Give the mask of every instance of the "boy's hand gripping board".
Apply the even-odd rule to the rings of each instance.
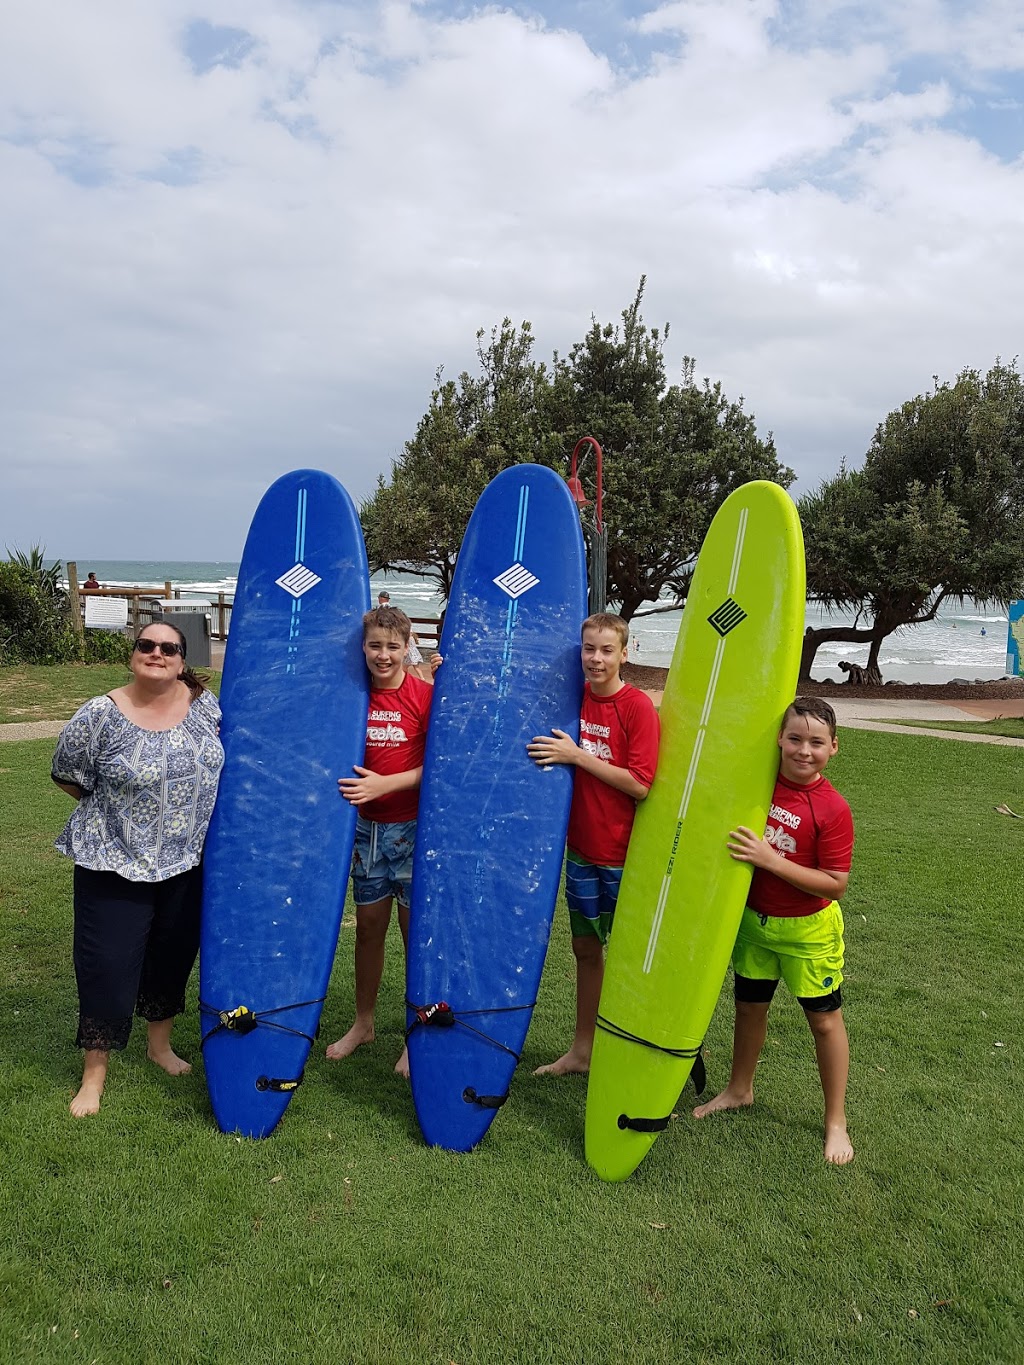
[[[416,1114],[427,1143],[464,1152],[482,1139],[507,1091],[528,1029],[546,951],[564,852],[573,768],[559,764],[543,771],[527,756],[526,743],[556,726],[578,739],[582,681],[578,630],[587,611],[585,556],[578,512],[563,480],[547,467],[531,464],[505,470],[487,485],[473,512],[460,550],[446,615],[426,749],[413,877],[407,988],[411,1081]]]
[[[647,798],[639,806],[629,847],[608,953],[588,1088],[585,1135],[586,1160],[604,1180],[623,1180],[637,1167],[674,1110],[711,1018],[729,962],[751,878],[751,866],[732,860],[726,848],[728,832],[741,824],[763,833],[778,767],[777,731],[797,685],[805,616],[805,570],[802,534],[795,506],[783,488],[755,480],[731,494],[715,516],[702,547],[687,600],[660,712],[662,730],[657,775]]]
[[[204,892],[200,965],[201,1020],[205,1071],[216,1121],[223,1131],[264,1138],[279,1121],[300,1078],[316,1031],[337,942],[355,831],[356,809],[340,797],[336,781],[364,759],[369,680],[361,647],[361,616],[369,607],[369,576],[361,527],[349,494],[333,477],[315,470],[298,470],[275,481],[258,506],[244,548],[231,620],[220,699],[225,763],[204,855]]]

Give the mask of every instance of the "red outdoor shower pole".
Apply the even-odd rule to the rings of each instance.
[[[585,454],[587,446],[592,447],[596,457],[596,482],[595,529],[590,538],[590,609],[592,613],[606,611],[607,551],[607,530],[603,518],[603,455],[601,446],[595,438],[586,435],[577,442],[572,450],[570,475],[567,482],[571,494],[579,509],[591,505],[584,492],[577,470],[577,459],[581,452]]]

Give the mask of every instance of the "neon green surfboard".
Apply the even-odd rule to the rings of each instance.
[[[588,1089],[584,1148],[588,1162],[603,1180],[624,1180],[643,1159],[678,1102],[717,1002],[749,888],[751,868],[729,858],[727,832],[741,824],[764,830],[778,766],[777,733],[797,684],[805,614],[805,569],[802,533],[794,503],[779,485],[756,480],[732,493],[716,514],[702,546],[683,616],[661,708],[662,734],[656,780],[636,813],[609,947]]]

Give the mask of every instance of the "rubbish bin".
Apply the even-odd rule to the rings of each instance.
[[[211,617],[208,613],[192,612],[175,612],[165,611],[162,615],[154,616],[154,621],[168,624],[180,630],[186,639],[187,664],[192,667],[207,668],[211,667]]]

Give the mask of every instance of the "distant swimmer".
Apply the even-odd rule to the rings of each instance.
[[[987,635],[987,631],[985,627],[982,627],[980,631],[981,636],[985,636]]]

